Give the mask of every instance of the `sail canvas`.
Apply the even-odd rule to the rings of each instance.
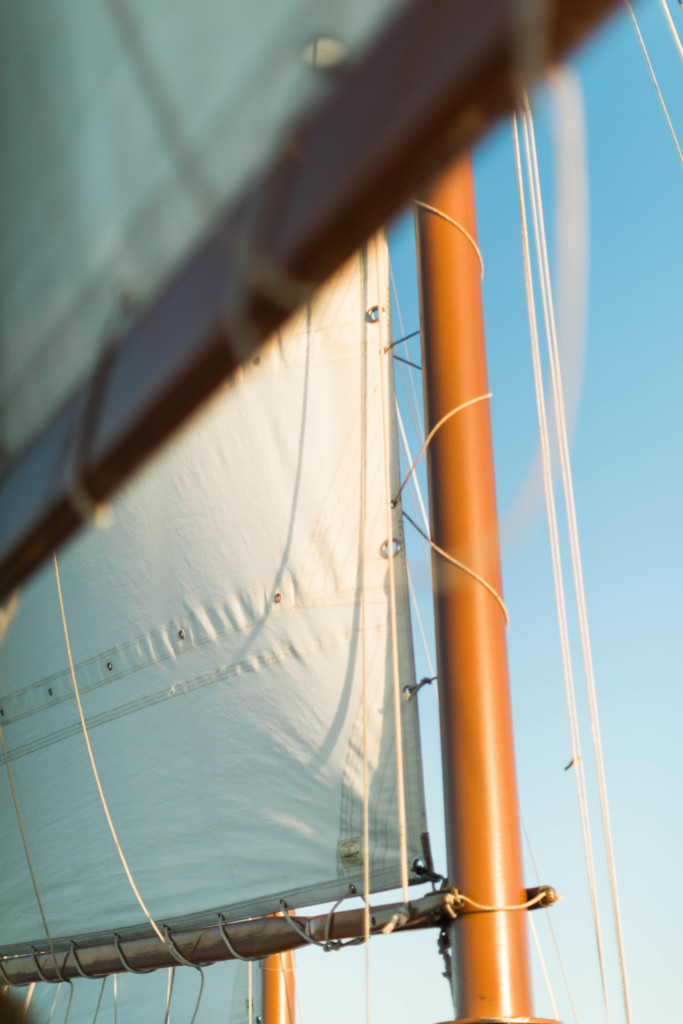
[[[0,137],[3,153],[0,200],[3,229],[0,241],[0,466],[27,445],[92,371],[133,310],[139,310],[208,231],[226,207],[281,149],[294,125],[330,92],[334,82],[319,66],[317,40],[333,40],[341,57],[356,58],[399,3],[395,0],[248,0],[179,2],[175,0],[47,2],[34,6],[11,0],[0,9]]]
[[[387,351],[388,270],[386,243],[376,239],[346,266],[116,501],[108,524],[91,526],[58,557],[65,617],[86,724],[109,810],[135,882],[153,917],[173,927],[216,922],[218,910],[229,920],[304,905],[363,891],[364,762],[367,767],[370,884],[373,890],[397,885],[402,874],[395,708],[402,724],[401,762],[405,772],[406,869],[423,853],[424,818],[416,709],[400,692],[414,681],[399,501],[386,518],[399,482],[392,411],[391,353]],[[46,920],[53,939],[134,934],[149,927],[122,869],[93,779],[72,685],[54,570],[50,565],[26,586],[0,652],[1,726],[19,809]],[[0,893],[0,948],[9,953],[46,939],[3,766],[0,772],[0,804],[3,810],[0,857],[12,884]],[[390,554],[395,572],[395,616],[390,585]]]

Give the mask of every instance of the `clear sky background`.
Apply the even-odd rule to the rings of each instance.
[[[629,15],[624,9],[572,62],[583,96],[589,196],[588,306],[585,363],[573,391],[577,410],[571,445],[575,489],[634,1021],[680,1020],[681,886],[683,752],[680,731],[683,708],[683,566],[681,528],[683,506],[681,369],[683,365],[683,172]],[[571,757],[546,525],[540,489],[521,517],[516,513],[538,442],[520,240],[519,215],[511,131],[505,122],[481,143],[475,154],[480,243],[485,263],[484,293],[499,504],[504,536],[504,587],[510,617],[509,644],[521,804],[541,876],[564,895],[552,915],[580,1024],[605,1021],[588,895],[573,770],[563,771]],[[397,1024],[446,1020],[453,1015],[433,932],[418,936],[373,940],[371,946],[373,1019]],[[364,1018],[363,950],[325,955],[314,949],[297,955],[305,1021],[345,1022]],[[568,588],[584,758],[589,779],[613,1022],[624,1021],[602,847],[584,686],[572,596]],[[658,1],[650,0],[635,7],[674,124],[683,138],[683,68]],[[392,259],[405,333],[418,329],[412,214],[405,214],[390,229]],[[430,824],[438,868],[444,871],[435,693],[426,687],[419,696],[424,731]],[[534,102],[553,270],[557,271],[553,115],[546,92],[539,90]],[[562,1020],[574,1019],[542,912],[536,922]],[[416,543],[413,576],[425,615],[430,602],[424,559]],[[538,1016],[554,1016],[541,978],[535,966]],[[567,378],[581,363],[574,338],[564,337]],[[683,35],[683,13],[675,0],[669,0],[670,12]],[[419,362],[419,342],[411,342],[406,356]],[[429,673],[418,646],[418,677]],[[571,582],[566,543],[565,580]],[[527,863],[527,885],[536,881]],[[401,336],[395,309],[394,334]]]

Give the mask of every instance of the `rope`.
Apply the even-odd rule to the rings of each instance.
[[[482,904],[476,901],[455,889],[454,895],[456,906],[463,903],[471,908],[471,912],[481,913],[502,912],[516,911],[529,909],[543,901],[546,897],[547,893],[543,891],[526,901],[520,904],[495,906],[491,905]]]
[[[365,942],[365,1006],[366,1024],[370,1024],[371,1017],[370,984],[371,973],[370,964],[370,910],[369,906],[370,876],[369,799],[368,740],[368,723],[367,718],[368,690],[367,649],[366,635],[367,603],[366,545],[367,467],[367,404],[368,398],[366,361],[368,357],[368,323],[364,320],[363,341],[361,348],[360,387],[361,391],[360,492],[361,566],[361,651],[362,673],[362,747],[363,754],[362,779],[363,886],[364,901],[363,934]],[[366,287],[365,263],[363,259],[363,286]]]
[[[419,504],[421,514],[425,529],[429,530],[429,522],[418,478],[414,474],[411,478],[413,486],[412,494],[414,505]],[[415,461],[413,459],[399,407],[397,401],[395,405],[400,434],[405,453],[409,466],[413,466]],[[424,551],[428,552],[428,547],[425,546]]]
[[[71,955],[74,961],[78,974],[82,977],[88,979],[102,977],[99,975],[86,973],[83,969],[77,954],[77,946],[76,942],[72,940],[71,943]],[[106,977],[107,975],[102,976]],[[66,957],[65,962],[66,964]]]
[[[18,590],[14,590],[5,604],[0,609],[0,646],[4,640],[5,635],[16,613],[19,603],[19,594]]]
[[[114,935],[114,945],[122,966],[128,973],[135,974],[146,974],[151,973],[155,968],[146,969],[138,968],[134,968],[129,964],[124,955],[120,943],[120,935],[116,932]]]
[[[608,1023],[610,1019],[609,1001],[598,903],[597,888],[584,768],[582,759],[575,691],[574,687],[556,511],[553,491],[549,436],[541,369],[538,331],[531,273],[528,227],[524,195],[521,158],[516,116],[512,115],[514,136],[528,310],[542,462],[544,487],[549,533],[560,643],[573,758],[577,767],[576,780],[579,811],[594,929],[606,1015]],[[523,112],[522,116],[526,142],[527,117]],[[542,295],[545,296],[545,280],[541,278]],[[534,193],[532,189],[532,210],[536,207]],[[528,173],[531,178],[531,168],[527,151]]]
[[[406,564],[408,587],[413,610],[422,642],[430,676],[435,675],[430,649],[427,642],[419,606],[413,586],[410,567]],[[429,532],[429,522],[418,477],[415,473],[411,478],[411,488],[410,493],[414,509],[417,515],[418,505],[426,531]],[[412,465],[413,459],[397,400],[395,404],[397,418],[400,434],[408,464]],[[423,551],[428,578],[431,578],[431,559],[429,553],[430,549],[424,538],[421,536]],[[437,703],[439,698],[437,686]]]
[[[492,393],[487,393],[470,399],[446,413],[431,429],[410,468],[408,473],[393,499],[395,504],[406,484],[411,477],[418,463],[435,435],[442,426],[452,418],[465,409],[480,402],[488,400],[492,397]]]
[[[0,739],[14,806],[25,855],[38,907],[54,963],[55,972],[59,978],[61,973],[58,968],[56,954],[47,923],[34,872],[22,820],[5,742],[2,728],[0,724]]]
[[[113,976],[113,998],[114,1020],[114,1024],[117,1024],[118,1008],[118,979],[115,973]]]
[[[535,190],[537,194],[543,272],[547,283],[548,317],[551,327],[547,339],[557,425],[565,504],[567,516],[571,558],[578,615],[580,635],[594,754],[597,775],[603,836],[607,862],[613,916],[621,978],[622,992],[627,1024],[631,1024],[632,1018],[620,906],[600,727],[582,567],[564,401],[564,393],[550,283],[550,274],[543,217],[535,139],[529,104],[526,100],[534,172]]]
[[[174,966],[168,968],[167,985],[167,994],[166,1011],[164,1024],[169,1024],[170,1018],[170,1009],[172,994],[175,978],[176,967]]]
[[[102,980],[102,984],[100,990],[98,1001],[96,1006],[95,1013],[93,1019],[92,1024],[96,1024],[97,1019],[99,1012],[102,1000],[107,979],[107,976],[105,975]]]
[[[683,44],[682,44],[673,20],[665,0],[660,0],[660,4],[663,10],[680,57],[683,59]]]
[[[473,236],[459,223],[439,209],[428,204],[420,200],[412,199],[414,204],[440,217],[449,223],[462,233],[471,245],[476,253],[481,269],[481,277],[483,280],[484,274],[484,264],[482,255],[479,247]]]
[[[101,784],[90,742],[80,698],[73,662],[65,614],[56,552],[53,552],[53,558],[61,616],[71,677],[80,720],[91,766],[96,785],[111,834],[118,854],[127,878],[140,907],[158,938],[163,942],[164,936],[149,912],[137,888],[122,849],[110,814],[108,806]]]
[[[247,968],[248,972],[248,1024],[252,1024],[253,1014],[253,969],[251,961],[250,961]]]
[[[35,990],[35,982],[32,982],[29,987],[27,993],[24,1003],[23,1012],[24,1019],[25,1019],[28,1011],[31,1000]]]
[[[52,953],[55,960],[55,970],[57,977],[56,979],[50,979],[46,977],[41,968],[38,959],[38,951],[35,947],[31,947],[31,955],[38,974],[40,978],[44,983],[50,984],[66,982],[66,980],[63,976],[63,970],[69,953],[66,954],[61,970],[57,968],[56,958],[53,949]]]
[[[429,535],[425,533],[417,523],[404,510],[403,515],[411,524],[424,538],[429,543],[433,550],[445,560],[471,577],[481,584],[494,598],[502,610],[505,620],[506,626],[509,626],[509,616],[504,601],[492,585],[474,570],[452,556],[433,541]]]
[[[54,1010],[61,988],[62,983],[59,982],[56,989],[52,1003],[46,1022],[46,1024],[49,1024],[53,1014]]]
[[[264,959],[262,956],[245,956],[241,954],[235,949],[228,936],[225,930],[226,920],[222,913],[218,913],[219,922],[218,929],[221,937],[232,956],[236,959],[249,964],[255,961]]]
[[[559,964],[575,1023],[579,1024],[578,1017],[571,990],[553,923],[549,908],[545,908],[546,920],[548,924]],[[535,872],[537,882],[540,886],[540,875],[523,814],[520,806],[520,818],[531,861]],[[533,918],[529,919],[533,927]]]
[[[674,143],[680,161],[683,165],[683,154],[665,102],[652,64],[636,17],[629,0],[623,0],[624,3],[628,10],[632,20],[654,85]]]
[[[204,972],[201,966],[187,959],[179,950],[171,934],[170,928],[164,924],[164,929],[166,940],[166,946],[180,964],[194,969],[200,974],[200,986],[195,1009],[190,1024],[194,1024],[199,1010],[203,994],[205,979]]]
[[[412,396],[408,388],[405,374],[402,367],[399,367],[417,438],[421,440],[424,435],[424,427],[423,418],[418,411],[420,406],[418,399],[413,375],[409,374]],[[400,301],[395,279],[391,258],[389,255],[389,267],[391,286],[399,322],[401,337],[396,342],[392,341],[385,351],[392,349],[394,345],[421,334],[421,329],[407,334],[405,330]]]
[[[533,940],[539,960],[542,972],[551,1004],[554,1018],[559,1020],[559,1013],[543,954],[534,920],[530,917],[529,922]]]
[[[396,773],[401,887],[404,901],[408,902],[408,867],[404,767],[403,763],[402,712],[401,704],[395,569],[394,534],[392,510],[392,502],[388,499],[386,503],[387,555],[388,559],[392,671],[394,706],[394,719],[396,750]],[[383,427],[384,473],[387,498],[392,494],[389,451],[390,438],[389,417],[390,406],[387,389],[385,356],[380,357],[381,397],[383,416]],[[383,329],[383,321],[379,319],[380,335]],[[384,347],[380,336],[380,353]]]
[[[300,1024],[304,1024],[304,1017],[302,1004],[296,969],[295,966],[294,959],[292,956],[292,968],[293,980],[295,992],[295,996],[299,1012],[299,1016]]]
[[[329,934],[331,926],[332,917],[337,907],[350,895],[355,895],[355,887],[350,887],[354,890],[336,901],[328,913],[324,931],[324,941],[320,941],[310,934],[310,919],[306,919],[306,925],[303,929],[296,920],[290,916],[288,906],[284,898],[279,901],[283,911],[283,918],[296,934],[310,944],[321,948],[324,952],[337,951],[345,946],[358,945],[366,941],[364,936],[351,939],[346,941],[330,939]]]

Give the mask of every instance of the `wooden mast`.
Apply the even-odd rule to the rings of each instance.
[[[262,1024],[295,1024],[294,979],[294,964],[293,953],[288,952],[269,956],[261,962],[263,1006]]]
[[[484,584],[434,553],[433,562],[449,883],[480,904],[495,907],[518,905],[525,902],[509,690],[504,609]],[[486,395],[488,390],[472,166],[468,156],[421,194],[415,207],[422,332],[426,428],[428,432],[457,406]],[[437,431],[428,449],[431,531],[436,544],[479,575],[500,596],[502,587],[489,403],[483,398],[450,418]],[[454,1001],[458,1023],[533,1019],[525,910],[462,913],[451,929]],[[443,212],[472,237],[430,209],[420,202]]]

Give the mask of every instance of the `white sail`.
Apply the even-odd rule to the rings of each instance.
[[[395,436],[385,436],[385,422],[392,421],[391,353],[386,351],[389,301],[386,242],[375,240],[334,278],[133,484],[118,497],[109,527],[87,529],[60,557],[60,575],[71,650],[92,747],[114,824],[137,886],[153,917],[174,926],[215,922],[218,909],[230,920],[296,906],[343,897],[352,883],[363,892],[363,729],[366,722],[372,890],[399,884],[400,856],[387,522],[386,458],[392,495],[399,485]],[[148,926],[122,869],[96,789],[74,698],[54,571],[50,564],[26,587],[0,653],[0,719],[26,839],[50,935],[78,939]],[[12,885],[0,889],[0,949],[10,951],[46,941],[3,764],[0,768],[0,862]],[[421,854],[425,827],[415,702],[399,697],[403,734],[408,865]],[[404,559],[399,550],[396,565],[396,632],[401,689],[414,681]],[[400,503],[391,514],[399,549],[403,537]],[[366,477],[365,510],[361,509],[361,473]]]
[[[350,59],[359,53],[400,0],[144,0],[69,0],[46,0],[39,5],[7,0],[0,5],[0,221],[0,365],[0,465],[28,443],[91,371],[132,305],[139,309],[243,187],[279,151],[290,127],[330,90],[330,77],[313,66],[312,41],[330,37]]]

